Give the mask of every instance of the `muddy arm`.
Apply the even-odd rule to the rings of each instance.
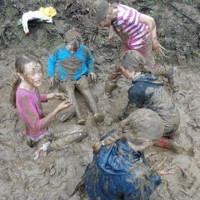
[[[136,106],[129,103],[128,103],[126,107],[123,109],[119,115],[119,120],[121,121],[128,117],[128,115],[132,112],[138,108]]]
[[[94,72],[94,58],[91,53],[89,49],[86,47],[85,48],[86,62],[86,64],[88,68],[88,72],[91,73],[89,72]]]
[[[48,126],[52,121],[58,112],[58,110],[56,109],[52,112],[50,113],[45,117],[41,119],[40,118],[36,110],[36,109],[30,100],[27,96],[23,96],[20,101],[19,103],[22,111],[22,116],[24,120],[26,125],[31,131],[34,134],[39,131],[44,129],[48,127]]]
[[[56,63],[58,60],[59,49],[56,49],[53,54],[49,56],[48,61],[48,77],[54,77],[55,76],[56,64]]]

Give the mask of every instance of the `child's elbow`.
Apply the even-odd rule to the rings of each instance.
[[[156,27],[156,25],[155,21],[153,17],[149,17],[149,19],[152,29]]]

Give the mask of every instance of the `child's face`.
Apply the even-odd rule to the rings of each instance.
[[[135,73],[135,71],[133,71],[131,72],[130,70],[126,69],[122,66],[120,66],[120,68],[122,71],[122,72],[126,78],[131,79],[134,77]]]
[[[78,41],[74,40],[76,41],[69,42],[67,45],[68,50],[72,53],[75,53],[78,49],[80,45]]]
[[[24,77],[23,75],[24,78],[24,82],[25,81],[30,85],[35,87],[39,87],[41,85],[42,81],[43,74],[42,70],[42,66],[39,64],[33,63],[35,62],[31,62],[25,65]]]

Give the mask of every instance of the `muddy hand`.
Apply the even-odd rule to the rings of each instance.
[[[49,77],[48,80],[48,84],[49,88],[52,88],[54,85],[54,81],[55,83],[54,77]]]
[[[47,98],[48,100],[53,99],[57,99],[64,100],[67,98],[64,98],[64,95],[66,94],[60,93],[49,93],[48,95],[47,93]]]
[[[97,75],[93,72],[92,72],[88,74],[88,78],[91,79],[91,80],[96,82],[97,78]]]
[[[162,57],[166,56],[165,55],[164,51],[166,51],[166,50],[157,40],[153,40],[152,43],[153,49],[156,53],[157,54]]]
[[[60,111],[61,111],[71,106],[72,104],[72,103],[68,101],[64,101],[58,105],[57,110]]]
[[[177,166],[174,166],[169,169],[167,170],[161,170],[157,172],[159,175],[169,175],[174,174],[177,170]]]
[[[61,100],[66,100],[67,99],[67,95],[63,93],[55,93],[55,98]]]

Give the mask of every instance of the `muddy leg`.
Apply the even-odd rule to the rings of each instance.
[[[58,117],[60,122],[65,122],[70,119],[76,114],[76,110],[74,105],[71,106],[67,109],[64,110],[60,112]]]
[[[99,113],[98,109],[97,104],[95,101],[94,97],[91,92],[89,88],[88,79],[87,81],[86,77],[82,77],[79,81],[76,82],[76,87],[84,97],[85,98],[88,105],[90,109],[93,113],[94,114],[94,118],[95,122],[102,122],[104,120],[104,116],[103,115]]]
[[[105,83],[105,92],[107,95],[111,95],[112,91],[117,87],[117,81],[121,75],[122,73],[121,69],[119,68],[119,64],[117,64],[115,68],[108,77],[108,78]]]
[[[153,53],[152,45],[152,41],[149,39],[145,41],[147,42],[146,43],[143,49],[139,50],[139,52],[143,55],[145,59],[145,64],[146,66],[145,69],[146,67],[145,71],[149,72],[154,73],[155,69],[155,61]]]
[[[175,67],[171,67],[173,68],[168,69],[164,66],[159,64],[156,64],[154,58],[152,47],[152,43],[149,39],[146,43],[145,48],[146,49],[141,52],[145,59],[146,65],[146,71],[150,72],[158,76],[162,76],[168,79],[168,82],[171,89],[176,90],[178,87],[178,75],[177,68]]]
[[[68,95],[69,100],[70,100],[75,108],[76,115],[77,119],[77,123],[80,125],[81,125],[85,124],[85,120],[82,116],[79,105],[78,104],[76,99],[75,94],[74,92],[75,88],[74,82],[69,80],[70,81],[66,81],[65,85],[65,89]]]
[[[85,128],[84,128],[80,126],[76,126],[74,130],[69,130],[68,135],[62,138],[56,140],[51,143],[51,150],[61,149],[62,148],[66,145],[72,144],[73,143],[78,142],[82,140],[86,137],[88,136],[88,134]]]
[[[119,115],[120,116],[118,116],[120,121],[121,121],[128,117],[128,115],[136,109],[135,107],[131,106],[131,105],[129,102],[126,107],[123,109],[122,110]]]
[[[158,76],[162,76],[166,77],[167,76],[166,74],[166,70],[164,66],[157,64],[155,62],[152,46],[152,44],[151,40],[147,40],[145,45],[144,49],[138,51],[144,56],[145,60],[146,67],[145,65],[145,71],[150,72]]]

